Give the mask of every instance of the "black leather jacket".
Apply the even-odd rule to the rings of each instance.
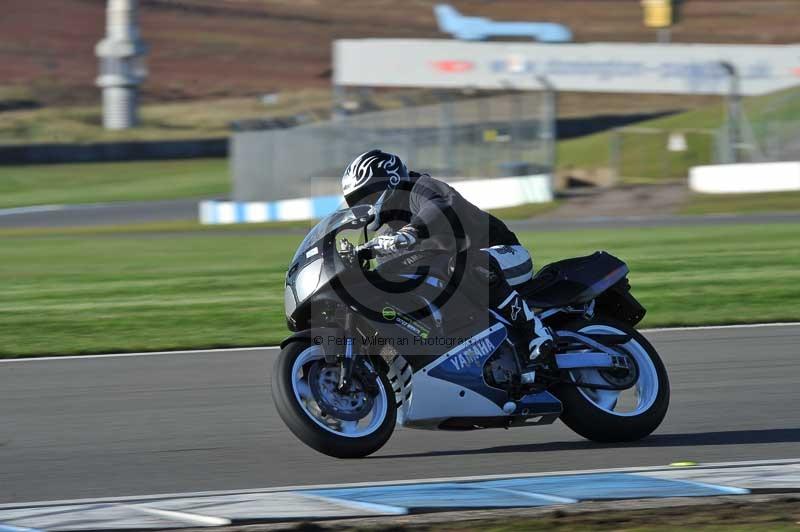
[[[423,249],[444,249],[450,251],[474,250],[499,245],[518,245],[519,241],[515,234],[499,219],[469,202],[451,186],[427,175],[412,172],[409,190],[398,190],[392,200],[394,212],[403,212],[404,216],[392,216],[393,220],[387,224],[391,230],[395,231],[405,226],[413,229],[421,240],[419,245]]]

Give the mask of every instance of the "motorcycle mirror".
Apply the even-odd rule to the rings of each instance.
[[[376,213],[375,208],[371,205],[359,205],[352,208],[351,210],[354,216],[355,216],[354,225],[365,226],[374,221]]]

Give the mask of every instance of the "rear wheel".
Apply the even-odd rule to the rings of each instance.
[[[363,377],[354,373],[350,392],[345,394],[338,392],[339,365],[326,365],[322,348],[307,342],[292,342],[281,351],[275,364],[272,377],[272,394],[278,413],[289,429],[305,444],[324,454],[340,458],[354,458],[367,456],[381,448],[388,440],[394,429],[396,418],[396,405],[392,389],[385,375],[377,371],[377,394],[366,392],[371,383],[360,382]]]
[[[628,356],[634,362],[637,375],[635,384],[627,390],[601,390],[565,384],[558,386],[554,391],[563,403],[562,421],[574,431],[587,439],[599,442],[620,442],[640,440],[650,434],[660,425],[668,409],[670,393],[667,372],[657,352],[645,338],[630,326],[609,318],[597,317],[591,321],[581,320],[569,324],[563,329],[584,333],[628,335],[632,338],[624,344],[614,347]],[[618,385],[625,379],[606,370],[583,369],[569,371],[569,378],[575,383]]]

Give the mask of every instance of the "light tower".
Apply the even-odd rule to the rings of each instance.
[[[96,54],[99,59],[99,75],[96,82],[103,92],[103,124],[106,129],[125,129],[135,126],[138,121],[138,85],[147,77],[144,59],[147,49],[139,34],[137,11],[137,0],[108,0],[106,15],[106,37],[96,45]]]

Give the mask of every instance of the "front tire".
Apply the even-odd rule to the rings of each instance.
[[[634,394],[632,400],[624,402],[632,404],[629,410],[622,409],[622,393],[603,390],[593,390],[567,384],[560,385],[553,391],[563,404],[561,419],[569,428],[587,439],[598,442],[627,442],[639,440],[651,434],[662,422],[668,409],[670,396],[669,382],[666,370],[656,350],[641,334],[627,324],[606,317],[596,317],[590,321],[580,320],[567,325],[562,329],[586,333],[623,334],[632,337],[627,343],[616,347],[634,359],[638,368],[638,380],[630,391]],[[602,382],[605,378],[596,370],[570,371],[570,377],[573,381]]]
[[[320,372],[311,370],[314,364],[325,366],[324,356],[320,347],[305,341],[295,341],[282,349],[274,365],[272,376],[272,396],[278,413],[291,432],[305,444],[321,453],[338,458],[359,458],[374,453],[386,443],[393,432],[396,420],[396,404],[392,388],[386,376],[378,371],[378,393],[372,400],[371,410],[358,421],[337,419],[329,415],[323,414],[311,391],[308,381],[309,377],[315,378]]]

